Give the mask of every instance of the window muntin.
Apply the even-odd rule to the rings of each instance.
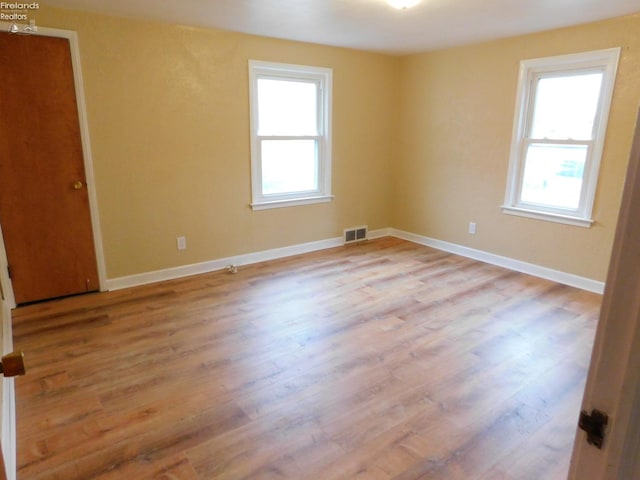
[[[591,216],[600,160],[619,53],[619,48],[602,51],[525,61],[521,63],[518,97],[507,188],[503,212],[590,227],[592,221]]]
[[[251,97],[252,181],[252,207],[256,209],[330,201],[331,145],[330,136],[331,70],[323,68],[250,61]]]

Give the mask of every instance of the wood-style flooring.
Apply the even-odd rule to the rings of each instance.
[[[566,478],[601,296],[393,238],[386,238],[239,268],[238,274],[218,272],[120,291],[86,295],[14,310],[14,344],[25,353],[27,376],[17,379],[18,480],[120,479],[124,480],[263,479],[347,479],[546,480]]]

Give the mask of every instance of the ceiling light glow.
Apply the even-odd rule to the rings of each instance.
[[[388,3],[393,7],[397,9],[407,9],[412,7],[416,5],[421,1],[419,0],[387,0]]]

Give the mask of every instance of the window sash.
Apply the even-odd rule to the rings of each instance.
[[[602,79],[596,112],[592,126],[590,138],[571,139],[573,140],[586,141],[593,140],[597,134],[603,107],[603,97],[604,83],[606,79],[606,70],[602,67],[590,68],[568,69],[549,72],[531,71],[528,89],[529,87],[529,101],[527,107],[526,130],[525,128],[524,138],[532,138],[532,132],[534,125],[534,119],[536,111],[536,101],[538,93],[539,84],[541,80],[557,78],[565,78],[593,74],[602,74]],[[558,142],[563,139],[557,139]]]
[[[259,96],[259,89],[257,88],[258,80],[264,79],[280,81],[297,82],[314,84],[316,88],[316,136],[323,136],[325,133],[324,128],[325,124],[324,120],[323,95],[322,81],[318,80],[315,76],[311,78],[301,75],[264,74],[262,73],[257,74],[255,79],[256,95]],[[259,122],[259,114],[256,123],[256,136],[260,137],[261,128]],[[256,115],[258,112],[258,102],[255,103]],[[266,137],[271,135],[261,135]],[[280,137],[284,135],[276,135]]]
[[[530,138],[523,139],[520,157],[519,181],[517,187],[517,199],[516,206],[521,208],[534,209],[550,213],[556,213],[560,215],[571,215],[578,216],[582,214],[584,207],[588,191],[585,187],[586,180],[589,176],[589,171],[592,163],[590,160],[593,150],[593,141],[560,140],[540,139],[535,139]],[[525,171],[528,151],[531,145],[564,146],[569,146],[586,147],[586,152],[583,172],[580,178],[581,182],[581,190],[578,205],[576,208],[565,207],[527,201],[523,199],[523,193],[525,181]]]

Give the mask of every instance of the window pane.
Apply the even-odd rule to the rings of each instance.
[[[521,198],[523,202],[553,207],[571,209],[578,209],[583,181],[584,169],[588,146],[576,146],[531,144],[528,148],[526,157]]]
[[[291,136],[318,135],[317,100],[317,84],[312,82],[258,78],[258,135],[264,136],[275,135],[287,135]]]
[[[597,111],[603,74],[599,73],[557,77],[540,78],[537,85],[534,109],[533,122],[530,137],[536,139],[563,139],[586,140],[592,139],[595,116]]]
[[[264,195],[312,191],[318,189],[318,169],[316,140],[262,140],[261,145],[262,177],[262,191]]]

